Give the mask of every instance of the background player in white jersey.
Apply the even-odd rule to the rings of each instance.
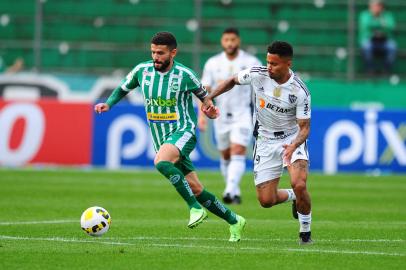
[[[214,122],[215,137],[217,143],[217,147],[221,154],[220,162],[220,166],[226,185],[223,195],[223,201],[226,203],[233,203],[237,204],[241,203],[240,181],[245,171],[246,163],[246,147],[251,142],[253,125],[252,124],[251,97],[251,87],[248,85],[236,86],[228,93],[221,96],[216,99],[216,104],[222,112]],[[261,62],[255,57],[240,49],[240,38],[238,29],[234,28],[228,28],[223,31],[221,39],[221,44],[224,51],[208,59],[204,67],[202,79],[202,83],[209,92],[231,76],[249,67],[261,65]],[[205,115],[200,112],[198,122],[201,131],[205,131],[207,126],[207,119]]]
[[[229,90],[237,84],[251,84],[254,90],[255,96],[256,121],[254,135],[256,135],[256,143],[254,153],[254,176],[258,199],[262,207],[271,207],[277,204],[293,200],[294,217],[299,218],[300,228],[300,244],[307,244],[312,242],[310,229],[311,219],[311,203],[309,194],[306,186],[308,170],[308,163],[307,140],[310,129],[310,94],[305,85],[290,69],[293,55],[293,50],[290,44],[286,42],[277,41],[268,46],[267,61],[267,67],[256,66],[240,72],[235,76],[227,80],[222,84],[205,99],[202,107],[202,111],[214,110],[214,106],[209,102],[215,97]],[[279,179],[286,165],[290,176],[292,189],[278,189]]]

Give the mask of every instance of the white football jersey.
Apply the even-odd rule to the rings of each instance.
[[[279,84],[270,77],[266,67],[262,66],[256,66],[242,71],[238,73],[238,82],[243,85],[251,84],[255,95],[255,104],[256,124],[258,128],[258,134],[268,137],[272,137],[274,132],[295,130],[298,128],[297,119],[309,119],[311,116],[311,111],[310,104],[311,100],[310,93],[306,86],[301,79],[290,70],[290,77],[288,81],[283,84]]]
[[[224,51],[208,59],[204,67],[203,74],[201,81],[204,86],[208,86],[214,90],[220,83],[245,69],[255,66],[261,65],[261,62],[255,57],[240,49],[237,57],[233,60],[229,60]],[[219,122],[223,120],[228,121],[238,120],[240,115],[250,111],[250,106],[252,98],[251,91],[251,87],[248,85],[240,85],[236,86],[228,92],[220,96],[215,99],[216,103],[220,110]]]

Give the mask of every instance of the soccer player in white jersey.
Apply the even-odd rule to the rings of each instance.
[[[228,93],[221,96],[216,99],[216,104],[222,112],[218,118],[214,120],[214,128],[217,147],[221,154],[220,161],[220,169],[226,183],[225,189],[223,193],[223,199],[224,203],[229,203],[240,204],[241,200],[240,181],[245,171],[246,163],[246,147],[251,142],[253,125],[252,123],[251,96],[251,87],[248,85],[236,86]],[[202,79],[202,83],[209,92],[231,76],[249,67],[261,65],[261,62],[255,57],[240,49],[240,38],[238,29],[234,28],[228,28],[223,31],[221,39],[221,45],[223,48],[223,52],[219,53],[208,59],[204,67]],[[201,131],[205,131],[207,126],[207,117],[201,112],[199,112],[198,124]]]
[[[310,129],[310,94],[304,83],[300,79],[290,68],[292,64],[293,50],[289,42],[275,41],[268,48],[266,67],[256,66],[242,71],[224,82],[203,101],[202,109],[205,112],[216,109],[211,102],[213,98],[229,90],[237,84],[250,84],[253,88],[255,95],[255,110],[256,121],[254,131],[256,139],[254,153],[254,177],[258,199],[262,207],[268,208],[287,201],[293,201],[292,207],[294,217],[299,219],[300,229],[299,236],[301,244],[308,244],[312,242],[310,229],[311,221],[311,201],[306,185],[307,179],[309,158],[307,148],[307,140]],[[285,165],[290,175],[292,189],[277,189]]]

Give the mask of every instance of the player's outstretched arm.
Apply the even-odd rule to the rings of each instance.
[[[236,75],[226,80],[219,85],[215,90],[210,93],[208,97],[212,100],[216,97],[232,89],[235,85],[240,84],[238,80],[238,76]]]
[[[213,99],[218,96],[228,91],[233,88],[236,84],[239,84],[238,77],[239,76],[233,76],[222,83],[203,100],[203,103],[201,107],[201,111],[205,113],[209,118],[213,119],[218,117],[219,115],[219,111],[217,107],[213,105]]]
[[[114,90],[107,100],[106,103],[100,103],[94,106],[96,107],[94,108],[97,113],[107,112],[125,96],[128,94],[128,91],[124,91],[120,86]]]

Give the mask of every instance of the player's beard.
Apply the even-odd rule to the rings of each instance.
[[[225,53],[229,56],[236,56],[238,52],[239,47],[237,46],[235,47],[224,48]]]
[[[169,59],[163,62],[155,62],[154,60],[154,66],[155,70],[162,72],[162,71],[166,70],[166,69],[171,63],[171,59]],[[160,66],[159,68],[155,66],[156,63],[161,64],[161,68]]]

